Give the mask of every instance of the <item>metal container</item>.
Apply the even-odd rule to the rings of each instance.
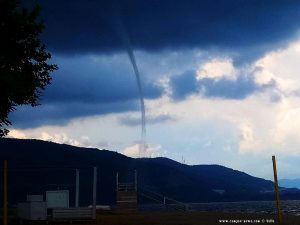
[[[69,191],[67,190],[58,190],[56,191],[46,191],[46,196],[47,208],[69,208]]]

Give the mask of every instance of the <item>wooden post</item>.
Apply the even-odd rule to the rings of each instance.
[[[281,224],[282,222],[282,215],[280,207],[280,196],[278,184],[277,172],[276,165],[276,160],[275,156],[272,156],[273,165],[274,177],[274,185],[276,197],[277,214],[278,219],[278,223]]]
[[[93,219],[96,219],[96,201],[97,185],[97,167],[94,167],[94,171],[93,184],[93,215],[92,213]]]
[[[7,160],[4,160],[3,164],[4,168],[3,173],[3,225],[7,225],[8,219],[8,210],[7,206],[8,208],[7,202],[8,204],[8,196],[7,198],[8,193],[6,192],[8,192],[7,181]]]

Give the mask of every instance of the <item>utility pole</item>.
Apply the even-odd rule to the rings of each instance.
[[[94,167],[93,186],[93,215],[92,213],[93,219],[96,219],[96,201],[97,185],[97,167]]]
[[[135,180],[134,179],[135,190],[137,193],[137,170],[134,170],[134,178]]]
[[[116,189],[117,193],[119,189],[119,182],[118,175],[118,171],[116,174]]]
[[[276,160],[275,156],[272,156],[273,167],[274,177],[274,185],[276,197],[277,214],[278,219],[278,223],[281,224],[282,222],[282,215],[280,207],[280,196],[278,184],[277,172],[276,165]]]
[[[76,191],[75,196],[75,207],[78,208],[79,206],[79,169],[76,169],[76,189],[75,193]]]

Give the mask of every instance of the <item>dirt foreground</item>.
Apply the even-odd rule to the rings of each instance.
[[[238,224],[249,225],[273,225],[278,224],[276,215],[264,214],[235,213],[213,212],[129,212],[101,211],[97,211],[97,221],[47,221],[25,221],[21,224],[26,225],[26,224],[37,225],[55,224],[64,225],[71,224],[84,225],[234,225]],[[300,225],[300,216],[283,215],[283,221],[282,225]],[[21,222],[16,218],[10,218],[8,224],[11,225],[17,225]],[[2,224],[2,216],[0,216],[0,225]]]
[[[145,212],[141,213],[135,212],[137,213],[99,213],[97,217],[97,224],[102,225],[218,225],[225,224],[229,225],[240,224],[264,224],[268,225],[273,224],[278,224],[277,222],[276,215],[262,214],[254,214],[232,213],[204,212],[187,212],[183,213],[179,212]],[[294,216],[284,215],[282,224],[289,225],[300,225],[300,217]]]

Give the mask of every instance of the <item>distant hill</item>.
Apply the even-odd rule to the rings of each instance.
[[[117,171],[122,182],[134,180],[134,169],[138,174],[138,187],[148,189],[174,199],[185,202],[243,201],[260,200],[274,200],[273,182],[259,178],[254,177],[242,172],[218,165],[200,165],[190,166],[165,158],[144,158],[134,159],[112,151],[77,147],[38,140],[29,140],[2,138],[0,142],[0,156],[1,164],[4,159],[8,159],[9,175],[9,203],[13,205],[26,199],[26,194],[43,194],[47,190],[70,189],[70,204],[74,205],[75,179],[75,169],[80,169],[80,205],[90,205],[92,198],[92,172],[95,165],[98,169],[97,204],[115,204],[116,175]],[[281,195],[282,199],[300,199],[300,191],[296,189],[285,189]],[[143,197],[140,201],[146,201]]]
[[[287,188],[296,188],[300,189],[300,178],[296,179],[280,179],[279,182],[280,186]]]

